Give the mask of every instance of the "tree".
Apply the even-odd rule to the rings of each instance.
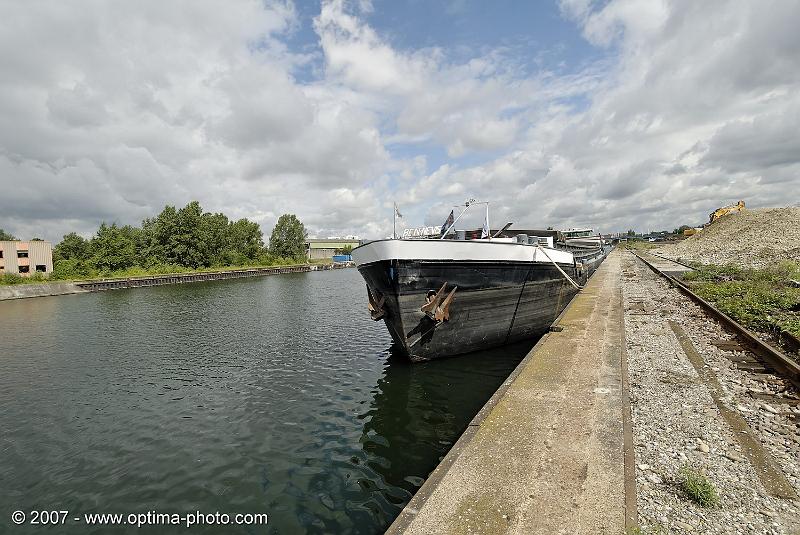
[[[140,265],[145,266],[160,264],[176,264],[191,268],[240,264],[256,261],[263,252],[263,234],[258,224],[246,219],[232,222],[222,213],[204,213],[198,201],[192,201],[183,208],[179,209],[168,205],[156,218],[144,219],[137,248],[137,255]]]
[[[172,250],[177,264],[194,268],[209,264],[207,250],[207,241],[202,234],[202,224],[203,212],[198,201],[192,201],[185,207],[179,210],[177,214],[178,224],[177,233],[172,239],[173,246]]]
[[[55,246],[53,250],[53,254],[54,260],[67,260],[71,259],[84,260],[88,259],[90,255],[89,246],[89,242],[74,232],[72,232],[63,236],[62,241]]]
[[[62,240],[54,249],[54,273],[64,278],[73,278],[96,275],[97,270],[108,272],[126,269],[135,265],[148,268],[176,265],[193,268],[251,263],[269,263],[271,259],[264,250],[263,234],[258,223],[244,219],[232,222],[222,213],[204,213],[198,201],[192,201],[180,210],[173,206],[166,206],[158,216],[143,220],[141,227],[102,224],[93,238],[89,242],[73,232],[64,236]],[[304,232],[300,223],[302,233],[298,256],[302,255]]]
[[[345,246],[341,248],[336,250],[336,253],[342,255],[349,255],[352,253],[353,247],[352,245],[345,245]]]
[[[683,234],[684,229],[685,230],[693,228],[687,225],[681,225],[681,226],[675,229],[674,229],[672,233],[676,235],[680,235]]]
[[[636,234],[636,232],[634,230],[630,229],[625,233],[629,236],[635,236]]]
[[[175,207],[167,205],[158,216],[144,220],[142,224],[142,233],[138,252],[140,265],[167,264],[176,264],[173,240],[177,233],[178,225],[177,211]]]
[[[235,253],[248,260],[255,260],[264,247],[263,236],[260,226],[256,223],[243,218],[230,224],[229,229],[229,241],[232,249]],[[303,228],[303,241],[305,238],[305,232]]]
[[[103,222],[94,238],[90,241],[94,265],[101,270],[111,271],[122,270],[133,266],[136,262],[135,235],[135,229],[129,226],[119,227],[114,223],[110,226]]]
[[[201,220],[201,229],[200,233],[205,241],[205,261],[206,265],[229,265],[235,262],[233,249],[231,242],[229,228],[231,223],[225,215],[221,213],[203,213]]]
[[[305,254],[305,241],[307,234],[304,226],[294,214],[285,214],[280,216],[271,234],[269,245],[269,250],[272,255],[287,258],[302,258]]]
[[[193,201],[185,207],[178,210],[173,206],[166,206],[156,218],[143,220],[139,256],[141,264],[175,264],[190,267],[197,267],[203,264],[202,244],[200,242],[200,227],[202,215],[202,209],[197,201]]]
[[[0,241],[13,241],[17,239],[14,236],[10,234],[5,232],[1,227],[0,229]]]

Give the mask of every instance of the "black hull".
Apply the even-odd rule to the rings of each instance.
[[[359,269],[375,299],[383,298],[384,321],[395,342],[414,360],[426,360],[472,352],[536,337],[544,333],[573,297],[577,291],[551,263],[514,262],[390,260],[361,265]],[[438,324],[420,310],[430,290],[437,291],[446,282],[448,291],[457,286],[449,311],[449,320]],[[579,269],[572,265],[559,265],[563,270],[579,283],[583,283],[596,266]]]

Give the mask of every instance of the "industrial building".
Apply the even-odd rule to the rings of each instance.
[[[308,239],[305,241],[306,255],[309,260],[322,259],[330,259],[339,251],[348,246],[352,248],[358,247],[361,243],[361,239],[341,238],[329,238],[325,239]]]
[[[36,240],[31,241],[0,241],[0,274],[11,273],[26,277],[38,272],[48,276],[53,271],[52,250],[51,242]]]

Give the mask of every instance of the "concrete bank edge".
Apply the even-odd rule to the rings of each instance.
[[[576,301],[577,294],[553,322],[549,331],[542,335],[528,353],[473,418],[463,433],[441,461],[432,472],[386,531],[386,535],[395,535],[403,533],[415,518],[420,510],[439,485],[466,446],[471,442],[480,426],[492,410],[501,400],[511,385],[534,357],[539,349],[551,335],[553,328],[557,326]]]
[[[18,285],[0,286],[0,301],[52,296],[57,296],[84,293],[88,291],[79,287],[76,283],[65,282],[62,283],[22,284]]]

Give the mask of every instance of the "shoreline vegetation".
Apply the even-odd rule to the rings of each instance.
[[[93,277],[66,279],[51,277],[44,277],[39,272],[28,277],[11,274],[0,275],[0,286],[39,284],[44,284],[52,282],[87,282],[168,275],[183,275],[254,269],[259,268],[297,266],[304,265],[322,265],[332,263],[330,259],[320,259],[300,261],[289,260],[267,264],[256,264],[221,266],[213,266],[205,268],[192,269],[181,266],[155,266],[147,269],[135,267],[121,271],[100,273]]]
[[[53,272],[47,276],[37,273],[27,277],[7,273],[0,276],[0,285],[34,284],[61,281],[66,282],[176,274],[182,274],[307,264],[304,244],[307,234],[303,225],[294,214],[281,215],[271,234],[269,246],[265,246],[261,229],[257,223],[244,219],[233,221],[223,214],[204,212],[197,201],[193,201],[179,209],[167,205],[158,216],[146,219],[138,226],[102,223],[93,237],[87,240],[74,232],[65,235],[53,250]]]

